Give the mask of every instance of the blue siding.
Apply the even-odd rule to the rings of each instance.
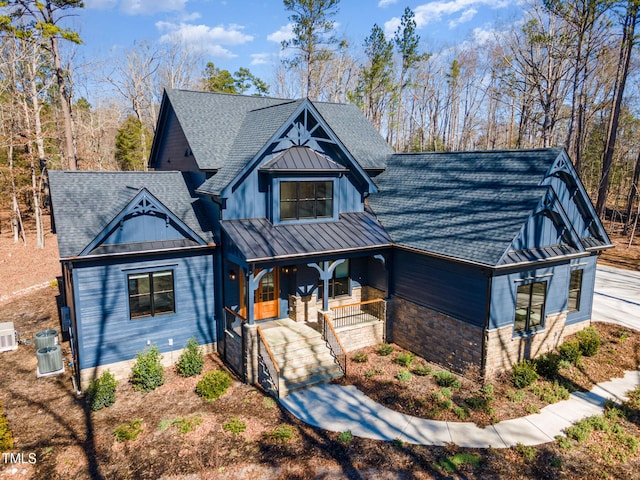
[[[117,362],[134,358],[137,352],[143,350],[149,341],[157,345],[162,353],[183,348],[190,337],[195,336],[200,344],[217,342],[214,307],[213,258],[211,254],[197,254],[193,253],[180,256],[164,256],[146,257],[144,261],[120,259],[120,263],[97,262],[76,264],[74,271],[76,288],[76,309],[78,336],[81,341],[79,352],[81,369]],[[165,268],[174,270],[175,313],[133,320],[129,319],[128,304],[127,273],[133,270]],[[169,346],[169,339],[173,339],[173,346]]]
[[[558,227],[551,218],[550,218],[542,212],[531,216],[523,227],[518,236],[514,241],[511,248],[515,250],[535,248],[553,245],[558,245],[562,243],[562,226]]]
[[[592,236],[589,232],[585,218],[581,212],[587,211],[583,206],[579,207],[576,203],[581,194],[576,191],[578,187],[568,187],[563,177],[554,177],[547,178],[544,183],[550,184],[554,190],[565,212],[577,234],[582,238]]]
[[[127,219],[108,236],[102,243],[105,244],[114,244],[151,241],[176,240],[185,238],[185,234],[180,232],[173,223],[167,221],[162,217],[150,215],[137,215]]]
[[[395,250],[393,255],[392,278],[392,293],[398,296],[455,318],[480,327],[484,327],[486,312],[487,278],[480,269],[467,265],[443,260],[416,253],[400,250]]]
[[[492,296],[491,300],[490,329],[500,328],[514,324],[517,287],[522,284],[522,280],[526,278],[537,278],[533,281],[547,281],[547,295],[545,307],[545,315],[560,313],[568,310],[568,298],[570,271],[577,268],[583,268],[583,281],[580,305],[580,311],[568,314],[567,323],[571,324],[590,319],[593,294],[593,286],[595,279],[596,256],[591,256],[541,268],[524,270],[496,276],[492,282]]]

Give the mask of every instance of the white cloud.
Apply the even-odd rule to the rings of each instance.
[[[262,65],[271,63],[271,59],[272,55],[268,53],[258,53],[254,54],[251,54],[252,62],[251,60],[251,65]]]
[[[460,17],[449,22],[449,28],[452,29],[463,23],[471,21],[475,16],[478,12],[476,8],[471,8],[464,11]]]
[[[131,15],[139,15],[137,14],[149,15],[162,12],[179,11],[183,10],[188,0],[126,0],[120,2],[120,9],[123,13]]]
[[[293,30],[293,23],[289,23],[283,26],[278,30],[272,33],[267,36],[267,40],[280,44],[284,41],[290,40],[294,37]]]
[[[202,24],[198,25],[183,23],[174,23],[161,21],[156,23],[156,28],[162,32],[166,32],[160,38],[160,42],[174,42],[188,45],[199,51],[205,52],[215,58],[231,58],[237,56],[223,46],[235,46],[244,44],[253,40],[253,36],[242,33],[243,27],[235,24],[231,24],[227,26],[221,25],[211,27]]]
[[[505,8],[521,0],[435,0],[418,6],[413,9],[415,16],[416,27],[419,29],[429,24],[436,23],[443,21],[443,17],[448,17],[462,12],[462,14],[458,19],[454,19],[449,22],[450,29],[473,18],[477,12],[477,7],[489,7],[493,9],[498,9]],[[393,35],[400,24],[400,17],[394,17],[384,23],[385,29],[385,34],[389,36]]]
[[[397,0],[379,0],[378,4],[378,8],[379,7],[383,8],[396,3],[399,1]]]

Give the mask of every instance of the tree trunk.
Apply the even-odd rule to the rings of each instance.
[[[610,177],[610,173],[616,141],[622,102],[628,74],[632,51],[635,44],[635,27],[638,15],[638,9],[637,0],[628,0],[619,57],[618,66],[614,89],[613,104],[608,130],[606,145],[603,156],[602,169],[598,190],[598,195],[596,203],[596,212],[600,217],[603,213],[608,192]]]
[[[61,61],[58,46],[58,40],[56,36],[51,36],[51,51],[54,61],[55,73],[58,90],[58,96],[63,118],[64,134],[64,154],[68,170],[77,170],[77,160],[75,150],[73,131],[73,126],[70,94],[69,94],[65,79],[65,73],[61,65]]]
[[[17,196],[17,191],[15,181],[14,165],[13,160],[13,144],[10,142],[7,155],[8,157],[12,198],[12,214],[11,223],[14,239],[14,243],[18,243],[21,235],[25,246],[27,245],[27,241],[18,201]]]
[[[638,194],[638,190],[640,178],[640,152],[636,160],[634,171],[630,188],[629,196],[625,213],[626,213],[625,217],[626,219],[623,231],[623,235],[627,235],[632,222],[633,210],[635,198]]]

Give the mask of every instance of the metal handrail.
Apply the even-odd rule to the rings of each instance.
[[[344,347],[327,313],[323,313],[323,337],[333,356],[346,377],[347,374],[346,350]]]
[[[361,302],[337,306],[330,308],[334,315],[334,323],[337,328],[351,326],[372,321],[372,318],[382,322],[385,316],[386,304],[385,300],[381,299],[374,299]]]

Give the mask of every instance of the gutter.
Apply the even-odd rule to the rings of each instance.
[[[390,244],[381,244],[373,246],[360,247],[352,249],[338,249],[313,252],[306,252],[274,257],[265,257],[246,259],[247,263],[257,263],[271,261],[278,261],[315,256],[332,255],[340,253],[349,253],[362,252],[392,247],[394,245]]]
[[[211,249],[216,247],[216,244],[210,243],[211,244],[186,247],[177,247],[166,249],[160,249],[126,252],[113,253],[107,254],[79,256],[60,257],[60,262],[77,262],[82,261],[97,260],[116,257],[126,257],[138,255],[149,255],[165,253],[197,251]]]

